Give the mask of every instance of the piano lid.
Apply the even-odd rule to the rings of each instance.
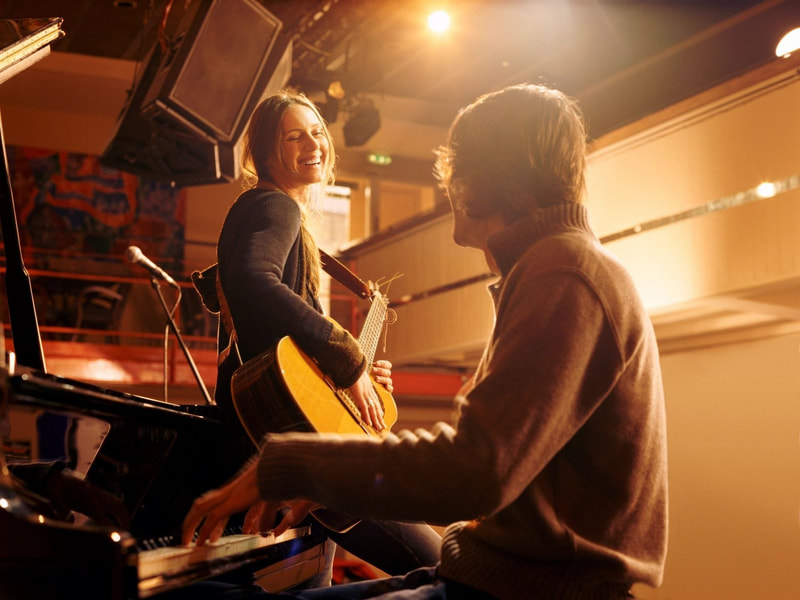
[[[0,122],[0,168],[0,229],[3,237],[6,257],[6,283],[8,310],[16,352],[21,364],[44,371],[45,367],[44,357],[30,280],[22,258],[17,220],[14,205],[2,127]],[[61,29],[62,17],[0,20],[0,84],[49,54],[50,44],[64,35]]]

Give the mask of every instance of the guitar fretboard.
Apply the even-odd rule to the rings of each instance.
[[[388,306],[388,299],[378,291],[374,291],[372,301],[366,319],[358,340],[362,350],[369,364],[373,362],[386,318]]]

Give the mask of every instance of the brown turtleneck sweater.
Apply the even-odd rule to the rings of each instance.
[[[461,412],[454,426],[439,423],[430,431],[402,431],[383,439],[300,434],[268,435],[258,467],[259,490],[266,499],[308,498],[357,516],[449,524],[444,535],[439,575],[503,598],[624,598],[631,583],[661,584],[667,537],[667,479],[665,411],[657,347],[652,327],[629,275],[600,245],[590,229],[585,207],[577,203],[545,208],[514,223],[488,240],[502,277],[492,290],[496,305],[496,324],[472,384],[458,397]]]

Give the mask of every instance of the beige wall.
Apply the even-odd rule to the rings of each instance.
[[[800,138],[800,78],[790,71],[701,107],[592,153],[588,173],[589,205],[594,226],[601,237],[648,221],[680,213],[752,189],[762,182],[800,174],[797,143]],[[798,191],[793,191],[776,197],[687,220],[608,244],[633,273],[649,308],[656,309],[711,295],[771,284],[800,276],[800,263]]]
[[[426,212],[434,207],[434,191],[432,187],[423,187],[418,185],[389,181],[384,181],[379,183],[378,223],[378,231],[383,231],[394,225],[414,216]]]
[[[793,600],[800,598],[798,563],[800,559],[800,442],[800,336],[793,335],[666,355],[661,358],[667,402],[670,484],[670,527],[668,556],[664,584],[659,590],[643,588],[636,591],[638,598],[657,600]]]

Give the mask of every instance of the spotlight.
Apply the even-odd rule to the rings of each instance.
[[[788,57],[793,52],[800,48],[800,28],[795,28],[784,35],[779,42],[776,48],[776,56],[781,57]]]
[[[756,195],[760,198],[770,198],[775,196],[777,192],[777,189],[775,184],[771,182],[763,182],[757,186],[756,191]]]
[[[345,88],[343,82],[339,80],[333,80],[329,85],[327,89],[327,95],[338,100],[342,100],[346,94]]]
[[[427,22],[429,28],[436,33],[440,34],[449,29],[450,23],[450,19],[448,13],[443,10],[438,10],[429,14]]]
[[[362,101],[358,106],[351,111],[350,117],[343,127],[344,138],[346,146],[360,146],[366,143],[379,129],[381,124],[379,112],[375,107],[372,101]]]

